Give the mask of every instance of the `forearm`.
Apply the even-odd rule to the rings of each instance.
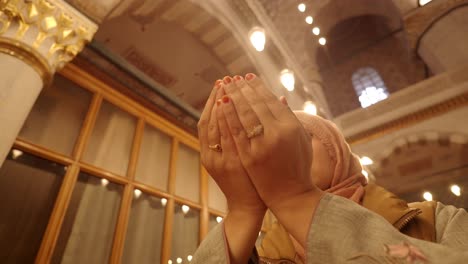
[[[224,221],[224,226],[227,243],[228,244],[229,256],[231,264],[243,263],[247,263],[250,256],[255,245],[256,240],[261,229],[262,224],[265,211],[254,213],[249,212],[233,211],[234,212],[229,212]]]

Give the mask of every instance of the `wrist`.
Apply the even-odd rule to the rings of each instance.
[[[231,210],[228,213],[223,222],[227,245],[230,263],[234,264],[241,263],[247,263],[250,256],[255,245],[255,242],[261,229],[261,228],[266,210],[261,213],[259,211]]]
[[[230,209],[226,217],[231,219],[235,221],[244,222],[248,222],[252,223],[257,222],[262,222],[268,208],[264,207],[263,208],[249,209],[244,209],[236,208]]]
[[[294,238],[304,247],[305,247],[306,240],[313,216],[320,201],[324,194],[325,193],[317,188],[316,189],[307,191],[293,196],[288,197],[271,205],[270,208],[279,221]]]

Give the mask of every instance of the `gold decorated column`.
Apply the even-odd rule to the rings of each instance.
[[[65,2],[60,0],[0,0],[0,139],[0,165],[2,164],[38,96],[42,88],[49,85],[55,72],[75,57],[92,38],[97,29],[97,25]]]

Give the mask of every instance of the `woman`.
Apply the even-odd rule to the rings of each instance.
[[[375,185],[366,186],[358,161],[350,151],[342,136],[332,124],[319,118],[310,117],[300,114],[296,117],[284,103],[279,102],[255,75],[247,74],[245,79],[239,76],[227,77],[217,82],[208,101],[199,123],[199,133],[203,163],[222,190],[228,201],[229,212],[222,224],[212,230],[195,254],[194,263],[246,263],[250,257],[267,207],[273,212],[281,224],[268,233],[258,251],[264,263],[338,263],[349,262],[361,263],[402,262],[463,263],[468,257],[468,217],[465,210],[439,204],[420,204],[412,208]]]

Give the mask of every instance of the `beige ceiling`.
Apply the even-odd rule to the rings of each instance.
[[[320,35],[327,37],[327,32],[339,23],[351,18],[362,16],[380,16],[386,19],[389,28],[394,29],[400,27],[403,15],[417,7],[417,1],[403,0],[355,0],[351,1],[329,0],[309,0],[297,1],[279,0],[275,1],[267,0],[260,0],[265,11],[282,37],[290,48],[296,60],[300,63],[302,68],[308,70],[310,74],[318,68],[315,60],[316,50],[321,47],[318,43],[318,37],[311,37],[311,30],[314,26],[318,26],[321,30]],[[297,8],[299,3],[305,3],[307,7],[305,13],[300,13]],[[313,16],[314,20],[312,25],[305,24],[304,20],[307,15]]]
[[[230,31],[219,21],[199,6],[188,0],[160,0],[156,1],[134,1],[119,7],[118,14],[102,23],[95,39],[105,44],[108,48],[122,56],[139,69],[166,88],[197,109],[202,108],[215,80],[224,76],[255,71],[254,67],[247,56]]]

